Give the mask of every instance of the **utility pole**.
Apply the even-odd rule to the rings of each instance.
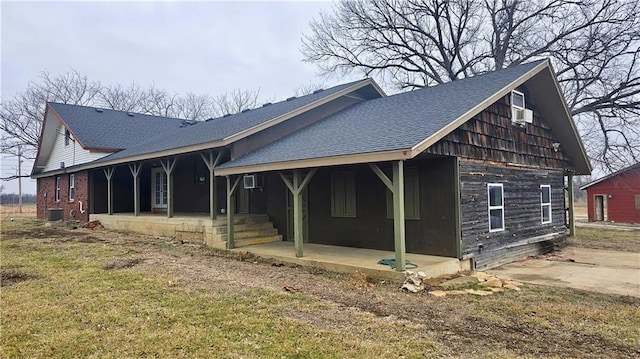
[[[22,146],[18,145],[18,154],[17,152],[18,160],[18,177],[18,183],[19,209],[19,213],[22,213],[22,187],[21,180],[22,176],[21,167],[22,160],[21,158],[22,154],[21,151],[21,147]]]

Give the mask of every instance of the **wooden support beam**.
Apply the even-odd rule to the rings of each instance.
[[[455,231],[456,251],[458,259],[462,260],[462,220],[461,203],[460,180],[460,162],[458,157],[454,157],[454,176],[453,180],[454,186],[454,201]]]
[[[406,270],[406,265],[405,256],[406,252],[405,247],[405,210],[404,205],[405,201],[404,196],[404,170],[403,161],[392,162],[392,180],[381,170],[377,164],[369,164],[369,166],[391,192],[393,196],[393,209],[394,231],[394,243],[396,267],[397,272]]]
[[[304,190],[316,172],[318,168],[313,168],[306,174],[304,178],[301,178],[301,172],[299,169],[293,170],[293,181],[290,180],[280,172],[279,174],[285,184],[292,194],[293,200],[294,234],[294,242],[297,258],[303,257],[304,230],[303,225],[302,194]]]
[[[167,217],[169,218],[173,217],[173,173],[177,162],[177,158],[170,158],[165,161],[163,160],[160,161],[167,178]]]
[[[234,180],[231,178],[234,176],[226,176],[227,184],[227,206],[226,210],[227,214],[227,236],[226,249],[229,250],[234,248],[234,227],[235,205],[235,192],[239,182],[241,176],[239,176]]]
[[[134,163],[128,165],[128,166],[133,177],[134,207],[134,216],[140,216],[140,178],[139,176],[142,165],[141,163]]]
[[[574,237],[576,230],[575,223],[574,200],[574,187],[573,174],[569,174],[567,177],[568,183],[568,202],[569,208],[568,206],[569,226],[569,236]]]
[[[208,151],[207,156],[203,153],[200,154],[203,160],[209,171],[209,179],[210,185],[209,191],[210,213],[210,218],[215,220],[217,211],[216,180],[214,168],[221,162],[223,152],[219,151],[214,160],[214,151]]]
[[[394,242],[396,266],[397,271],[406,271],[405,254],[405,225],[404,192],[404,170],[403,161],[395,161],[392,163],[393,171],[393,202],[394,224]]]
[[[107,205],[108,209],[107,213],[110,215],[114,214],[113,213],[113,187],[112,178],[115,171],[115,167],[106,167],[108,168],[103,168],[103,171],[107,180]]]

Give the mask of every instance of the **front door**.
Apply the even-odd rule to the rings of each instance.
[[[151,173],[152,185],[152,208],[165,209],[167,208],[167,179],[166,174],[162,168],[153,168]]]
[[[595,198],[595,220],[598,221],[604,221],[604,196],[602,195],[596,195]]]
[[[293,203],[293,196],[289,190],[287,190],[286,204],[287,214],[287,234],[286,241],[294,241],[294,226]],[[304,239],[305,243],[309,241],[308,209],[308,192],[306,186],[302,193],[303,232]]]

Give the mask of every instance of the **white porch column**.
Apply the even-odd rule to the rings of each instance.
[[[304,190],[317,170],[316,168],[310,170],[302,180],[300,170],[293,170],[293,182],[281,173],[278,173],[287,187],[292,194],[293,199],[294,233],[294,241],[296,253],[296,257],[303,257],[303,248],[304,236],[302,202],[302,194]]]
[[[107,213],[110,215],[114,214],[113,213],[113,187],[112,178],[115,171],[115,167],[110,167],[106,168],[103,168],[103,171],[107,180],[107,209],[108,209]]]
[[[160,162],[163,168],[167,178],[167,217],[169,218],[173,217],[173,172],[175,168],[177,160],[175,157],[171,159],[167,159],[166,162],[162,159]]]
[[[235,191],[240,180],[242,176],[238,176],[235,180],[232,180],[232,176],[226,176],[227,184],[227,204],[226,208],[227,216],[227,234],[226,249],[229,250],[234,248],[234,227],[235,205]]]
[[[134,202],[134,216],[140,216],[140,180],[139,175],[142,165],[141,163],[134,163],[128,165],[128,166],[133,177]]]
[[[404,190],[404,176],[403,161],[393,161],[392,166],[393,177],[390,180],[387,175],[375,164],[369,164],[370,167],[393,194],[393,208],[394,230],[394,244],[396,267],[397,272],[406,270],[405,249],[405,231]]]
[[[209,151],[207,156],[203,153],[201,153],[201,157],[203,160],[209,171],[210,191],[209,195],[210,209],[210,218],[215,220],[216,216],[216,207],[217,203],[216,192],[216,179],[214,169],[219,163],[222,157],[222,151],[219,151],[214,159],[213,155],[213,151]]]

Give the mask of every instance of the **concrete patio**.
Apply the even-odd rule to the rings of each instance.
[[[337,246],[309,243],[304,243],[304,257],[297,258],[293,242],[280,241],[266,244],[254,245],[242,248],[238,248],[231,250],[238,252],[248,252],[264,258],[271,258],[283,262],[316,267],[331,271],[349,273],[359,271],[373,277],[397,280],[404,280],[404,272],[397,271],[388,266],[377,263],[384,258],[394,258],[394,252],[378,250]],[[407,253],[405,258],[419,267],[408,270],[415,271],[422,271],[430,278],[447,274],[451,274],[470,269],[470,263],[453,258]]]

